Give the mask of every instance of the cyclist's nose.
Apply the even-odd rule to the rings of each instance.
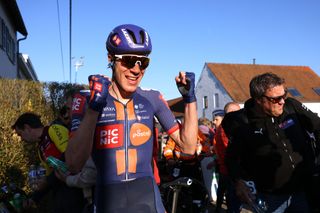
[[[135,66],[133,68],[129,69],[136,74],[139,74],[141,71],[143,73],[144,70],[141,69],[141,61],[136,61]]]

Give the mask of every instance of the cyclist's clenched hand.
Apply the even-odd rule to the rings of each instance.
[[[195,90],[194,92],[195,86],[195,74],[191,72],[179,72],[179,75],[175,78],[177,86],[179,91],[183,97],[185,103],[191,103],[196,101]]]
[[[89,81],[90,97],[88,104],[91,109],[98,112],[102,112],[100,111],[105,107],[107,103],[108,89],[111,82],[109,78],[103,75],[90,75],[88,78]]]

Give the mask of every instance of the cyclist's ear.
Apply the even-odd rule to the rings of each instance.
[[[109,63],[113,61],[113,56],[110,54],[108,54],[107,58]]]

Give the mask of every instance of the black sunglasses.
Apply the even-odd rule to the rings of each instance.
[[[285,91],[284,95],[275,97],[270,97],[263,95],[261,96],[264,97],[269,101],[274,104],[279,103],[282,99],[285,100],[287,96],[287,91]]]
[[[141,70],[145,70],[148,67],[150,60],[149,58],[145,56],[133,55],[115,55],[116,60],[119,60],[121,63],[121,65],[127,67],[129,69],[133,68],[137,63],[140,66]]]

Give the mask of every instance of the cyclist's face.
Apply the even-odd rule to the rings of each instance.
[[[118,88],[122,95],[126,96],[126,95],[130,96],[133,92],[135,92],[141,81],[144,75],[145,71],[145,70],[141,69],[139,64],[137,62],[134,67],[130,68],[126,68],[128,67],[122,65],[121,61],[116,60],[114,65],[113,78],[116,81],[120,88]]]

